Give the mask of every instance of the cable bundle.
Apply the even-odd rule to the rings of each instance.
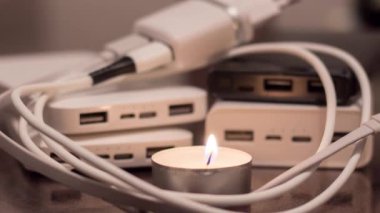
[[[317,153],[274,179],[257,190],[245,195],[216,195],[192,194],[168,191],[163,190],[141,180],[108,162],[91,153],[64,135],[58,132],[43,122],[43,110],[48,100],[58,94],[91,88],[94,82],[90,75],[77,79],[23,86],[14,90],[11,95],[11,100],[20,115],[19,132],[25,150],[45,163],[45,168],[53,168],[67,175],[75,175],[41,151],[32,139],[28,132],[28,124],[37,130],[48,147],[62,159],[73,167],[93,180],[111,190],[150,202],[155,202],[188,211],[209,212],[228,212],[223,209],[212,207],[216,206],[220,207],[248,205],[257,202],[279,196],[296,187],[311,175],[321,161],[343,148],[373,133],[380,125],[379,121],[372,120],[368,123],[371,113],[371,98],[369,81],[362,66],[350,55],[338,49],[324,45],[307,43],[268,43],[266,44],[256,44],[239,47],[228,52],[224,58],[228,58],[246,54],[277,53],[294,55],[308,62],[317,72],[324,86],[327,100],[326,126],[320,147]],[[363,103],[362,118],[363,125],[356,130],[331,145],[329,144],[332,138],[335,121],[336,100],[334,86],[328,71],[319,58],[312,51],[330,55],[336,57],[349,65],[356,75],[360,85]],[[323,192],[311,201],[297,208],[287,211],[292,212],[303,212],[311,210],[325,202],[335,194],[346,181],[355,169],[363,147],[363,143],[358,143],[351,158],[339,177]],[[21,97],[37,95],[33,110],[28,109]],[[75,174],[76,178],[81,178],[83,182],[86,177],[79,177]]]
[[[364,146],[361,139],[380,130],[380,115],[376,115],[371,119],[372,98],[369,81],[365,71],[358,61],[346,52],[333,47],[311,43],[271,43],[253,44],[237,47],[252,39],[251,25],[256,25],[278,14],[282,8],[294,1],[287,0],[227,0],[195,1],[182,1],[174,6],[139,21],[136,26],[137,34],[121,39],[106,46],[106,51],[100,54],[100,60],[90,64],[87,70],[93,70],[93,67],[102,67],[91,74],[48,83],[42,83],[22,86],[0,97],[1,104],[11,102],[20,117],[18,132],[20,144],[0,131],[0,147],[12,155],[28,167],[66,185],[104,199],[118,206],[133,206],[137,208],[155,211],[176,212],[180,211],[195,212],[232,212],[222,207],[250,205],[257,202],[278,197],[295,188],[310,176],[322,161],[350,144],[356,143],[355,150],[339,177],[322,193],[307,203],[285,212],[307,212],[326,202],[341,188],[355,169]],[[136,80],[136,76],[153,77],[197,69],[220,60],[247,54],[261,54],[263,53],[286,54],[301,58],[312,66],[319,76],[325,91],[327,108],[324,134],[317,153],[272,180],[260,188],[247,194],[233,195],[191,194],[163,190],[140,179],[88,151],[72,140],[44,123],[43,112],[48,101],[57,95],[76,92],[86,89],[92,89],[94,85],[121,76],[112,83],[123,83],[122,79]],[[362,125],[347,135],[330,145],[334,129],[337,103],[334,85],[326,67],[314,52],[332,56],[346,63],[356,75],[360,86],[362,99]],[[36,144],[28,129],[29,125],[35,130],[43,141],[56,155],[85,176],[72,172],[45,154]],[[31,110],[23,100],[27,96],[33,100]],[[189,13],[198,15],[189,21]],[[180,20],[190,25],[176,25]],[[201,19],[204,15],[208,19]]]

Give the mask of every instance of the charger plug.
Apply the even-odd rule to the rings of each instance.
[[[164,43],[171,48],[175,59],[172,64],[172,69],[179,71],[193,70],[209,64],[220,58],[226,52],[230,49],[238,45],[249,42],[253,39],[253,33],[252,26],[256,25],[278,14],[280,10],[279,4],[271,0],[190,0],[178,3],[139,20],[135,23],[134,30],[136,33],[156,41]]]
[[[229,50],[234,47],[248,42],[253,39],[253,27],[278,14],[284,3],[280,3],[272,0],[189,0],[180,2],[137,21],[134,27],[135,34],[110,43],[106,45],[106,50],[116,55],[117,60],[109,66],[90,74],[95,84],[125,73],[155,71],[160,70],[162,75],[169,72],[175,72],[188,71],[200,68],[214,62],[220,58]]]

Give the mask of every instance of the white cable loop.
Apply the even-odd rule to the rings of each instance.
[[[336,48],[330,46],[313,43],[303,42],[293,42],[285,44],[298,45],[311,50],[314,51],[333,56],[343,61],[348,64],[354,73],[358,80],[361,92],[362,98],[362,115],[361,122],[363,123],[369,120],[371,116],[372,110],[372,97],[371,93],[370,82],[366,73],[364,69],[360,63],[351,55],[346,52]],[[294,209],[289,210],[288,212],[305,212],[310,211],[321,205],[326,202],[333,197],[336,192],[346,183],[350,176],[355,170],[358,163],[360,159],[361,154],[365,144],[362,142],[358,142],[354,149],[353,153],[351,157],[341,173],[331,185],[324,191],[312,200],[305,204]]]
[[[246,205],[258,201],[275,197],[291,189],[302,181],[312,171],[305,172],[295,178],[293,173],[293,175],[283,177],[286,182],[280,181],[268,187],[269,189],[242,195],[210,195],[188,194],[165,191],[149,185],[142,181],[114,167],[110,169],[105,168],[109,165],[103,160],[98,158],[89,152],[77,151],[81,149],[72,141],[68,139],[34,117],[22,102],[20,98],[22,96],[44,91],[52,94],[56,91],[75,91],[79,89],[86,88],[90,86],[88,79],[82,81],[66,83],[35,85],[23,87],[14,91],[12,95],[12,100],[22,116],[33,126],[47,136],[60,143],[66,148],[80,157],[92,162],[92,164],[114,176],[136,189],[141,191],[150,196],[191,211],[218,211],[220,210],[196,203],[184,198],[190,198],[195,201],[218,206],[227,206]],[[333,128],[334,124],[330,119],[336,119],[331,114],[335,115],[336,99],[331,78],[326,68],[320,60],[313,54],[302,48],[295,46],[301,46],[305,48],[335,56],[348,63],[358,77],[363,98],[363,120],[366,120],[366,116],[371,114],[371,101],[370,92],[368,80],[362,67],[349,55],[334,48],[330,49],[325,46],[307,44],[303,43],[277,43],[273,44],[264,44],[250,45],[233,50],[226,56],[231,57],[251,53],[282,53],[295,55],[311,63],[320,76],[322,82],[326,91],[327,105],[327,112],[326,127],[321,147],[326,146],[331,140]],[[356,147],[355,154],[342,173],[338,178],[326,191],[306,205],[290,210],[296,212],[302,212],[315,207],[321,204],[338,190],[355,168],[361,149],[360,144]],[[314,166],[323,159],[317,159],[306,166]],[[326,149],[318,149],[324,151],[331,151],[331,146]],[[318,158],[318,153],[311,157]]]
[[[321,70],[321,68],[327,77],[329,77],[326,73],[329,73],[328,72],[321,61],[315,56],[309,52],[303,49],[285,45],[280,47],[280,49],[278,45],[265,44],[262,44],[258,45],[251,45],[250,47],[254,48],[258,48],[255,50],[258,52],[262,51],[263,52],[276,52],[280,51],[281,52],[290,54],[294,54],[302,58],[303,56],[304,58],[307,54],[306,60],[313,64],[313,65],[316,70]],[[62,138],[62,136],[59,136],[55,135],[55,131],[51,132],[50,128],[49,132],[54,134],[48,135],[49,136],[55,136],[54,140],[61,142],[62,139],[66,140],[66,138]],[[16,102],[19,101],[17,97],[19,94],[15,93],[14,93],[12,97]],[[30,123],[36,127],[37,127],[41,124],[38,122],[32,121],[36,123],[33,124],[32,122]],[[332,99],[333,105],[336,104],[336,99],[334,96]],[[74,149],[76,148],[73,144],[70,144],[69,149],[71,146],[71,148],[75,147]],[[332,87],[333,87],[332,82],[330,77],[330,85]],[[178,202],[178,199],[176,199],[171,202]],[[45,135],[46,133],[46,129],[42,129],[40,128],[41,131],[45,130]],[[23,115],[24,117],[28,116],[28,115],[24,113]],[[162,195],[156,197],[158,198],[162,198]],[[24,91],[17,91],[21,94]],[[150,194],[149,190],[145,193]],[[330,97],[335,95],[334,92]],[[330,118],[334,118],[334,116],[330,116]],[[331,104],[331,101],[326,101]],[[335,113],[335,110],[332,110],[333,113]],[[79,153],[73,152],[77,155]],[[84,156],[78,155],[82,158]],[[75,151],[76,150],[71,150],[71,151]]]
[[[73,141],[36,118],[29,110],[22,101],[21,97],[25,95],[29,95],[35,92],[43,90],[44,91],[48,91],[52,90],[59,91],[60,87],[64,87],[64,83],[60,83],[58,87],[54,87],[54,84],[50,84],[23,86],[14,90],[11,95],[12,101],[15,107],[24,119],[28,121],[31,126],[38,130],[43,134],[58,142],[63,146],[74,153],[76,155],[93,164],[100,169],[111,174],[135,188],[135,189],[171,204],[190,211],[225,212],[224,210],[215,208],[173,195],[144,181],[143,181],[127,172],[104,160],[78,145]],[[75,89],[84,89],[90,87],[93,81],[89,78],[84,78],[68,83],[66,81],[66,86],[65,91],[75,91]]]

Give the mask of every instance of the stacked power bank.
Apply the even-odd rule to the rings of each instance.
[[[325,99],[323,87],[317,75],[312,69],[300,66],[287,66],[255,61],[252,57],[228,60],[217,65],[209,77],[209,88],[216,100],[210,111],[206,120],[206,134],[215,134],[221,146],[233,147],[250,153],[254,159],[253,164],[257,166],[274,166],[287,167],[292,166],[315,153],[321,141],[326,117]],[[338,105],[337,116],[333,141],[341,137],[351,131],[360,124],[361,113],[357,94],[357,85],[356,80],[350,70],[344,67],[332,67],[330,69],[337,93]],[[323,167],[339,168],[344,166],[352,153],[353,148],[349,147],[322,163]],[[364,166],[370,161],[372,154],[372,143],[368,142],[358,167]]]
[[[45,112],[46,122],[61,132],[69,136],[84,147],[101,157],[108,160],[118,166],[124,168],[140,167],[149,166],[151,162],[150,158],[156,152],[165,149],[181,146],[189,146],[193,144],[193,135],[190,131],[172,126],[198,122],[205,119],[207,107],[207,93],[199,88],[187,86],[177,86],[133,91],[115,92],[103,94],[81,94],[74,96],[58,98],[50,102]],[[60,162],[65,164],[57,155],[53,153],[45,143],[41,142],[40,147],[53,158]]]

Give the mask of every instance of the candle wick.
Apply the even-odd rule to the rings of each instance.
[[[211,152],[208,158],[207,162],[207,166],[211,163],[212,153],[213,152]]]

